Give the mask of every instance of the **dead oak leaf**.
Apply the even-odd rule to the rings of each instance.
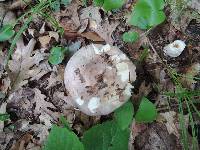
[[[32,68],[36,65],[39,65],[40,61],[42,61],[44,58],[44,54],[38,51],[38,52],[33,53],[34,45],[35,47],[36,41],[33,39],[31,39],[28,44],[28,45],[25,46],[23,41],[21,38],[17,43],[17,47],[15,52],[14,52],[12,56],[12,60],[10,60],[8,64],[9,68],[9,76],[12,82],[12,90],[15,90],[28,83],[28,79],[33,77],[37,75],[38,74],[38,70],[36,71]]]
[[[55,109],[55,107],[52,103],[45,101],[46,96],[43,94],[42,94],[40,90],[36,88],[33,89],[33,90],[35,93],[34,99],[33,100],[35,103],[36,104],[34,112],[36,113],[34,114],[40,114],[42,110],[43,111],[48,111],[48,108],[52,108]]]
[[[108,43],[112,45],[114,43],[114,39],[112,37],[113,32],[114,32],[119,24],[119,23],[118,21],[114,21],[110,23],[109,22],[108,20],[104,21],[101,26],[97,26],[96,28],[90,28],[95,32]]]

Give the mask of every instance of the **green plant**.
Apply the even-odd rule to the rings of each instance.
[[[82,141],[84,144],[85,150],[128,150],[128,143],[130,132],[131,131],[127,128],[123,130],[114,122],[116,121],[108,121],[101,124],[94,126],[84,133]],[[96,142],[91,142],[91,141],[95,141]]]
[[[73,132],[66,128],[62,128],[55,125],[52,128],[47,140],[45,143],[43,150],[84,150],[83,145],[79,140],[78,138]]]
[[[4,25],[0,30],[0,42],[2,42],[8,40],[14,36],[15,32],[13,29],[13,26],[11,25]]]
[[[155,105],[146,98],[144,96],[141,101],[140,105],[137,112],[135,116],[136,121],[140,123],[142,122],[145,123],[152,122],[156,119],[157,115],[157,111]]]
[[[94,4],[97,6],[101,6],[107,11],[111,11],[112,10],[121,8],[125,2],[125,0],[94,0]]]
[[[114,113],[114,117],[112,120],[101,123],[103,124],[98,124],[94,126],[85,132],[84,133],[82,138],[81,139],[82,143],[78,140],[77,136],[73,133],[72,132],[67,122],[64,118],[65,117],[61,117],[61,122],[64,124],[65,128],[62,128],[55,126],[53,128],[44,147],[44,150],[57,150],[59,144],[59,150],[65,150],[66,147],[68,149],[66,150],[81,150],[83,149],[82,145],[83,145],[85,150],[128,150],[128,143],[130,134],[130,130],[129,127],[132,122],[132,121],[134,114],[134,109],[132,103],[129,101],[126,103],[121,107],[117,109]],[[155,107],[148,99],[144,98],[143,98],[140,106],[136,114],[137,120],[145,122],[151,122],[155,119],[157,112],[155,109]],[[76,145],[80,147],[77,149]],[[147,117],[144,115],[146,113]],[[91,142],[94,141],[96,142]],[[71,144],[70,146],[68,145]]]
[[[198,142],[197,137],[197,131],[194,126],[195,126],[194,119],[192,113],[196,113],[199,118],[200,118],[200,113],[196,107],[193,102],[193,97],[196,96],[200,96],[200,91],[189,91],[185,88],[183,86],[179,78],[180,75],[173,69],[167,66],[168,72],[170,76],[176,87],[176,89],[175,93],[164,93],[168,96],[172,97],[176,97],[178,101],[179,107],[179,120],[181,131],[181,139],[183,146],[184,149],[186,150],[190,149],[190,147],[193,149],[197,149]],[[189,117],[189,124],[191,125],[192,131],[192,146],[187,145],[189,144],[188,140],[189,140],[187,128],[185,124],[184,111],[184,106],[186,106],[186,110],[188,111]]]
[[[138,27],[142,29],[148,29],[161,23],[166,19],[165,15],[163,11],[165,4],[166,3],[162,0],[150,0],[152,1],[146,0],[138,0],[132,12],[130,21],[129,22],[130,24]]]
[[[62,34],[63,33],[63,29],[59,26],[59,23],[54,19],[56,18],[51,17],[51,15],[47,12],[51,11],[51,8],[54,3],[57,0],[44,0],[46,1],[39,0],[38,3],[34,6],[28,11],[16,20],[16,23],[11,27],[13,27],[17,24],[24,19],[25,20],[26,20],[20,29],[14,37],[12,41],[11,45],[9,49],[7,60],[6,64],[8,64],[8,62],[11,56],[16,45],[16,43],[22,34],[28,27],[29,23],[33,20],[33,15],[38,15],[43,17],[49,21],[52,25],[54,27]],[[7,30],[5,29],[1,31],[3,32],[1,33],[7,33]],[[14,32],[10,31],[8,32],[12,33]]]
[[[51,64],[55,65],[59,64],[63,61],[65,54],[68,50],[69,49],[65,48],[57,46],[58,47],[54,47],[49,51],[51,51],[50,54],[49,59],[48,59]]]
[[[10,117],[10,115],[8,114],[0,114],[0,121],[5,121],[9,119]]]
[[[54,0],[56,1],[52,1],[50,7],[55,11],[60,11],[61,5],[65,5],[64,6],[68,5],[71,1],[72,0]]]
[[[134,109],[132,104],[130,101],[126,103],[123,105],[124,106],[119,108],[115,111],[114,116],[114,118],[117,123],[122,130],[126,129],[131,124],[134,113]]]
[[[126,42],[134,42],[138,40],[139,38],[139,34],[137,32],[129,31],[130,32],[125,32],[122,37],[123,41]]]

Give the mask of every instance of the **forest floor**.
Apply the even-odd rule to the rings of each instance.
[[[90,0],[86,5],[80,0],[73,0],[68,6],[63,6],[57,11],[52,11],[46,14],[51,15],[64,30],[62,37],[56,28],[58,24],[52,25],[51,18],[34,14],[30,14],[33,18],[19,37],[7,65],[6,61],[13,39],[6,41],[0,43],[0,116],[2,121],[0,121],[0,150],[21,150],[25,149],[36,150],[41,148],[47,138],[52,125],[55,124],[60,125],[59,116],[64,116],[77,136],[81,137],[85,131],[95,125],[103,122],[112,118],[112,114],[104,116],[91,117],[86,115],[70,105],[67,101],[68,97],[64,84],[64,70],[67,63],[71,56],[82,47],[92,43],[103,44],[108,44],[116,46],[125,53],[136,65],[137,80],[133,83],[134,87],[131,100],[136,110],[142,97],[146,97],[156,106],[158,113],[157,119],[151,123],[138,123],[134,121],[131,126],[131,136],[129,146],[130,149],[164,149],[169,150],[182,149],[181,138],[181,129],[179,120],[180,110],[180,105],[178,96],[176,96],[178,87],[174,80],[177,78],[185,91],[180,91],[180,94],[189,96],[196,109],[188,111],[186,102],[182,100],[183,116],[189,145],[192,145],[192,131],[197,130],[196,137],[200,145],[200,116],[198,116],[200,109],[200,72],[200,11],[193,6],[184,6],[183,8],[173,7],[169,4],[166,5],[164,11],[166,15],[166,19],[163,23],[145,31],[129,25],[127,22],[128,14],[136,1],[129,0],[121,9],[106,13],[101,7],[95,7]],[[19,1],[4,1],[0,0],[0,14],[1,28],[5,22],[12,22],[36,6],[37,1],[29,1],[27,5]],[[48,60],[50,53],[50,49],[56,45],[67,47],[68,51],[62,63],[53,66]],[[163,48],[176,40],[181,40],[185,42],[186,47],[180,56],[173,58],[165,55]],[[122,40],[123,33],[129,31],[130,29],[136,31],[141,35],[140,39],[132,43],[127,43]],[[29,20],[30,16],[26,16],[17,23],[14,29],[17,34]],[[195,126],[191,128],[191,116],[192,116]]]

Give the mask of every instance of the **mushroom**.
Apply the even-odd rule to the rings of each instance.
[[[64,80],[66,89],[69,93],[72,104],[80,109],[84,113],[91,116],[100,115],[106,115],[112,112],[123,104],[128,101],[131,96],[131,89],[134,87],[130,84],[136,80],[136,73],[135,71],[136,67],[124,53],[116,47],[108,45],[92,44],[82,48],[73,55],[70,59],[65,69]]]
[[[169,56],[172,57],[177,57],[182,53],[186,46],[185,42],[180,40],[175,40],[174,42],[169,44],[164,47],[164,53]]]

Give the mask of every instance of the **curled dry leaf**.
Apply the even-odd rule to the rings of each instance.
[[[35,69],[34,66],[38,66],[40,62],[44,59],[45,54],[39,51],[37,51],[33,53],[34,45],[35,47],[36,41],[33,39],[31,39],[28,44],[28,45],[25,46],[23,41],[21,38],[17,43],[17,47],[15,52],[14,52],[12,56],[12,60],[9,61],[8,65],[10,70],[9,75],[10,78],[12,82],[13,88],[12,86],[12,90],[15,90],[28,83],[28,79],[34,77],[39,73],[43,71],[42,69],[37,67]]]
[[[93,41],[98,42],[103,42],[104,40],[104,39],[100,37],[97,33],[93,32],[83,32],[85,33],[81,33],[81,36]]]
[[[47,48],[52,38],[54,38],[58,43],[59,38],[59,34],[56,32],[50,31],[49,30],[48,35],[43,36],[39,37],[39,41],[41,45],[42,48]]]

